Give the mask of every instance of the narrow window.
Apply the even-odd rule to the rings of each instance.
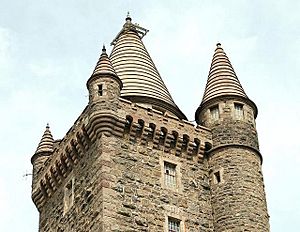
[[[173,218],[169,217],[168,220],[168,232],[180,232],[180,220]]]
[[[221,182],[221,176],[220,171],[218,171],[214,173],[214,179],[216,184]]]
[[[103,96],[103,84],[99,84],[101,85],[98,85],[98,94],[99,96]]]
[[[219,110],[218,105],[210,108],[211,118],[214,120],[218,120],[219,118]]]
[[[73,178],[69,180],[66,184],[64,188],[64,211],[65,213],[70,209],[73,204],[74,198],[74,180]]]
[[[243,105],[238,103],[234,103],[235,113],[235,117],[238,119],[243,119],[244,115],[243,109]]]
[[[174,188],[176,187],[176,166],[175,164],[167,163],[169,162],[164,162],[164,174],[165,184],[167,187]]]

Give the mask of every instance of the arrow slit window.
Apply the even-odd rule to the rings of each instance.
[[[98,87],[98,94],[99,96],[103,96],[103,84],[99,84]]]

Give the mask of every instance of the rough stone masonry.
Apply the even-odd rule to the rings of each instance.
[[[86,83],[89,94],[89,103],[63,138],[54,141],[48,124],[32,160],[33,167],[32,198],[40,214],[39,223],[39,232],[57,232],[120,231],[185,232],[237,232],[242,231],[265,232],[269,231],[269,220],[264,189],[263,176],[261,171],[262,157],[259,150],[255,121],[257,114],[257,107],[248,97],[243,89],[225,52],[218,43],[214,54],[203,98],[195,114],[196,125],[188,121],[184,115],[174,102],[143,43],[141,38],[149,31],[133,23],[128,14],[125,24],[112,43],[114,47],[109,57],[104,46],[94,71]]]

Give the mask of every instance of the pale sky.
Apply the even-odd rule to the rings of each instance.
[[[261,152],[263,156],[263,170],[272,232],[298,232],[300,227],[300,145],[299,141],[300,93],[300,59],[300,1],[296,0],[215,1],[211,0],[167,1],[144,1],[60,0],[0,0],[0,89],[1,123],[0,138],[2,142],[0,161],[0,232],[12,231],[33,232],[38,231],[38,213],[31,199],[31,176],[23,177],[25,173],[31,173],[32,167],[30,162],[48,121],[55,139],[62,138],[87,104],[88,94],[85,84],[91,74],[100,54],[102,44],[105,43],[109,52],[111,51],[110,43],[122,27],[127,11],[130,11],[134,22],[150,30],[143,40],[175,102],[190,120],[194,120],[194,113],[201,101],[213,53],[217,42],[221,42],[247,94],[258,106],[257,126]]]

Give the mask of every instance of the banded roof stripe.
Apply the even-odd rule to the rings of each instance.
[[[142,41],[142,37],[146,34],[147,30],[137,25],[131,23],[131,18],[127,17],[124,25],[121,31],[113,41],[111,44],[114,45],[111,54],[109,58],[116,73],[123,83],[123,87],[121,91],[121,96],[137,103],[149,104],[155,107],[156,106],[163,110],[166,110],[171,112],[181,119],[187,119],[177,106],[173,100],[158,71]],[[161,106],[165,104],[167,106],[163,109]],[[149,98],[153,98],[153,101],[149,101]]]
[[[47,124],[46,128],[42,137],[40,143],[39,143],[35,153],[36,154],[44,152],[49,152],[49,153],[53,152],[54,144],[54,140],[50,130],[49,124]]]
[[[102,52],[94,70],[92,76],[94,76],[98,74],[111,74],[117,76],[116,72],[111,63],[106,52],[105,46],[103,46],[102,51]]]
[[[215,97],[224,96],[229,95],[227,96],[233,95],[240,96],[246,98],[248,98],[238,79],[238,78],[227,56],[223,49],[221,48],[221,44],[218,43],[212,61],[205,90],[201,105]]]

